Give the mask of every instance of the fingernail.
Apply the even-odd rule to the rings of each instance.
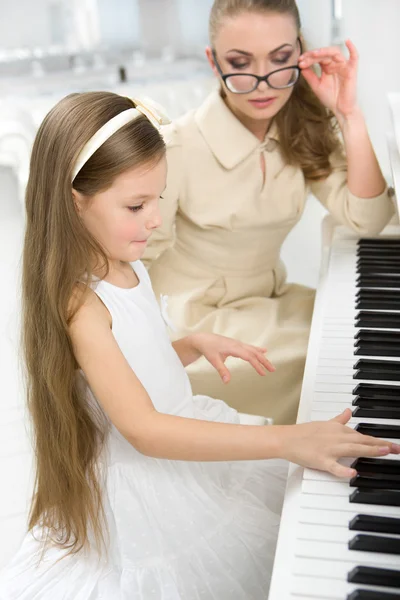
[[[390,451],[389,447],[385,446],[387,447],[380,447],[379,449],[379,453],[382,454],[388,454]]]
[[[226,375],[224,375],[223,377],[223,381],[225,384],[228,380],[230,378]]]

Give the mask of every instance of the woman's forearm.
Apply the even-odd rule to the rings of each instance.
[[[348,166],[348,188],[354,195],[363,198],[371,198],[379,195],[384,191],[386,184],[383,176],[370,139],[364,117],[361,111],[357,109],[355,113],[346,117],[338,117],[338,121],[342,131],[346,151]]]

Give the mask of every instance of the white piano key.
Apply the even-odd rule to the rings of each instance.
[[[296,530],[296,537],[298,540],[311,541],[316,541],[348,544],[354,537],[358,533],[367,533],[365,532],[355,532],[347,528],[349,527],[341,527],[332,525],[298,524]],[[399,540],[400,536],[392,534],[383,534],[387,537]],[[368,532],[368,535],[372,536],[381,537],[381,533]],[[400,566],[400,558],[399,560],[399,568]]]
[[[335,510],[308,508],[300,508],[298,514],[298,523],[344,527],[348,527],[351,520],[356,516],[360,514],[366,514],[374,516],[384,516],[396,518],[400,516],[389,511],[393,508],[395,512],[397,507],[385,507],[389,510],[383,515],[380,509],[382,507],[371,505],[363,505],[362,510],[339,511]],[[354,505],[350,505],[352,508]]]
[[[328,401],[322,402],[318,402],[314,401],[312,404],[312,410],[319,412],[324,412],[340,414],[346,407],[355,408],[351,404],[351,398],[348,398],[345,403],[333,402],[329,399]]]
[[[389,515],[397,517],[400,517],[400,507],[377,505],[372,505],[356,503],[351,503],[348,498],[341,496],[326,496],[307,494],[302,493],[299,500],[299,504],[302,508],[331,510],[334,511],[341,511],[346,513],[350,512],[354,513],[355,512],[364,514],[366,513],[370,514],[370,509],[375,511],[374,514],[379,515]]]
[[[355,560],[353,563],[337,561],[328,561],[320,560],[317,558],[297,558],[295,559],[292,571],[294,575],[298,575],[315,577],[329,579],[338,579],[343,581],[347,581],[347,574],[358,564]],[[382,561],[372,565],[378,568],[384,568],[384,564]]]
[[[329,481],[317,481],[313,480],[303,479],[302,486],[302,493],[307,494],[318,494],[324,496],[344,496],[348,498],[354,489],[355,488],[351,488],[348,481],[337,481],[333,482]]]
[[[345,394],[347,393],[323,392],[314,392],[312,395],[312,404],[319,402],[323,402],[328,403],[330,402],[352,404],[351,403],[354,397],[351,393]]]
[[[392,567],[399,568],[399,555],[386,554],[353,550],[348,549],[347,543],[336,542],[338,543],[301,540],[296,540],[294,551],[295,557],[314,558],[318,558],[326,560],[347,562],[351,563],[357,561],[366,566],[381,560],[384,555],[384,560],[388,568]],[[354,537],[358,532],[354,532]]]
[[[354,536],[354,532],[348,530],[348,528],[335,526],[325,525],[298,524],[296,531],[296,538],[299,540],[309,541],[334,542],[348,543]]]
[[[365,587],[358,584],[352,584],[335,579],[329,578],[294,576],[291,580],[291,586],[294,597],[303,597],[305,594],[312,598],[320,600],[345,600],[349,594],[358,589]],[[372,586],[368,586],[368,590],[382,592],[399,591],[392,588],[387,588]]]

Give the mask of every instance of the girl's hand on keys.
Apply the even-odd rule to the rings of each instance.
[[[320,421],[282,427],[286,434],[282,436],[282,448],[280,456],[294,463],[307,467],[329,472],[338,477],[352,477],[356,475],[356,470],[342,465],[337,461],[341,458],[348,457],[381,457],[390,454],[400,454],[400,445],[377,438],[359,433],[346,425],[352,415],[351,410],[347,408],[345,411],[333,419],[325,422]]]

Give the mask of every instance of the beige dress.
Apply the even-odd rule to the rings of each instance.
[[[308,193],[312,192],[336,219],[361,234],[378,233],[391,218],[394,208],[387,191],[378,197],[363,199],[355,197],[347,188],[346,162],[339,153],[332,157],[333,173],[322,182],[307,182],[300,168],[286,164],[280,153],[277,129],[273,125],[262,143],[238,121],[215,90],[200,108],[183,116],[170,126],[166,134],[168,146],[168,175],[167,188],[160,202],[163,224],[153,235],[144,257],[157,297],[168,296],[168,315],[175,328],[173,338],[200,331],[222,334],[253,344],[267,347],[269,358],[278,370],[261,377],[245,362],[229,357],[226,363],[232,374],[230,384],[223,384],[214,368],[203,358],[190,365],[188,370],[194,393],[205,394],[222,399],[239,411],[273,417],[276,423],[292,423],[296,419],[314,299],[314,290],[286,282],[285,268],[280,259],[280,250],[285,238],[301,217]],[[261,168],[261,160],[265,161],[265,177]]]

